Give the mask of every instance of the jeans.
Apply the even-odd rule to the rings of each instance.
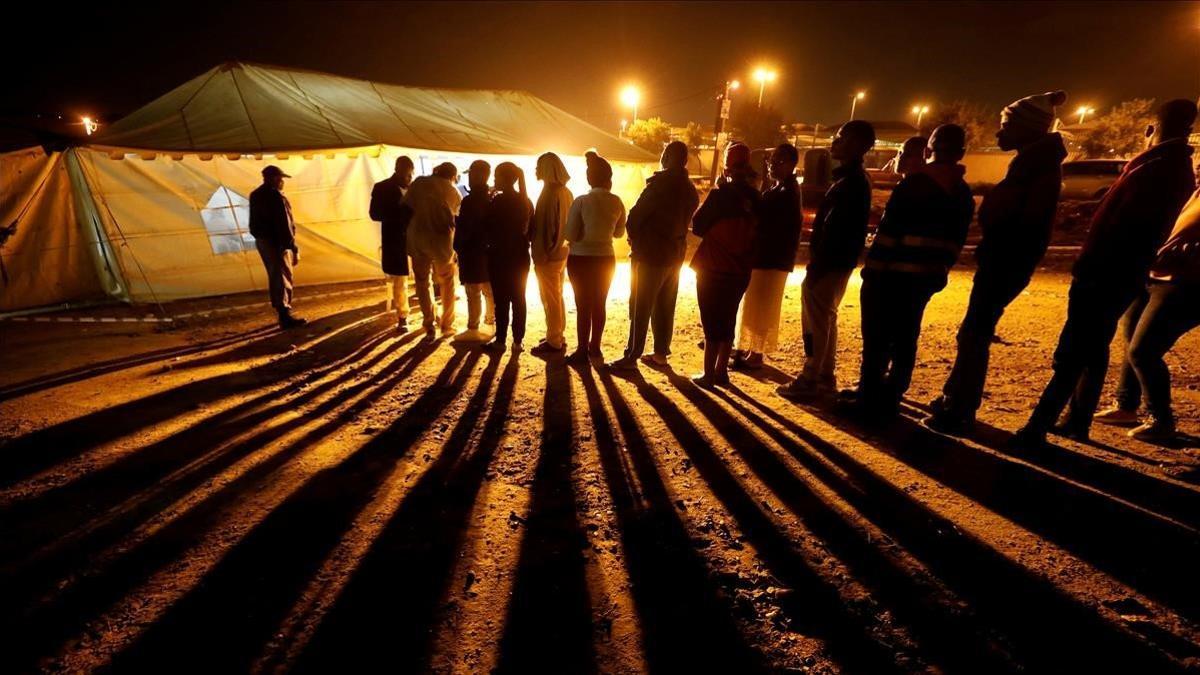
[[[1120,318],[1141,290],[1136,284],[1113,285],[1076,279],[1071,285],[1066,319],[1053,359],[1053,374],[1030,418],[1029,427],[1042,432],[1051,428],[1064,408],[1070,403],[1067,425],[1073,430],[1084,431],[1089,429],[1102,391],[1109,360],[1109,346],[1116,333]]]
[[[444,331],[452,330],[455,318],[455,278],[457,274],[457,264],[453,261],[441,262],[422,257],[412,257],[412,270],[414,274],[414,286],[423,317],[423,326],[429,333],[439,326]],[[430,287],[431,276],[436,283],[442,306],[441,317],[436,316]]]
[[[577,345],[579,349],[588,349],[599,350],[606,321],[606,307],[607,299],[615,271],[615,256],[590,256],[570,255],[567,262],[567,271],[572,286],[577,313]]]
[[[864,278],[860,293],[862,342],[863,349],[859,388],[864,398],[898,403],[910,385],[915,364],[923,313],[933,294],[929,281],[911,278],[908,274],[871,274]]]
[[[498,261],[489,261],[489,275],[494,305],[496,327],[495,338],[502,342],[506,339],[511,317],[512,336],[514,343],[522,342],[525,334],[527,310],[526,303],[526,290],[529,272],[528,263],[515,265],[506,264]]]
[[[957,355],[950,374],[943,388],[943,407],[948,413],[973,417],[981,403],[987,374],[990,348],[999,321],[1008,306],[1027,286],[1030,280],[1029,275],[1013,275],[995,271],[981,266],[975,274],[967,310],[957,335]]]
[[[1152,281],[1147,288],[1130,306],[1124,317],[1128,345],[1116,396],[1118,405],[1123,409],[1136,410],[1143,396],[1148,412],[1156,419],[1172,421],[1170,375],[1163,357],[1182,336],[1200,324],[1200,284],[1181,284]]]
[[[546,319],[546,343],[557,349],[563,347],[565,340],[566,314],[563,292],[565,277],[566,259],[556,261],[551,261],[535,265],[535,272]]]
[[[293,268],[294,264],[293,251],[289,249],[281,249],[274,244],[262,239],[258,239],[255,244],[264,265],[268,282],[268,289],[271,306],[277,311],[282,314],[290,311],[293,294]]]
[[[485,324],[494,324],[494,302],[490,283],[486,282],[464,284],[468,311],[468,330],[479,330],[481,315]]]
[[[836,389],[836,364],[838,311],[853,269],[826,272],[819,275],[806,275],[802,283],[802,305],[801,312],[802,334],[806,358],[799,379],[824,388]]]
[[[629,305],[630,321],[630,334],[625,353],[626,358],[637,358],[644,354],[648,330],[653,328],[654,344],[654,353],[664,357],[669,355],[674,323],[674,318],[678,289],[680,266],[659,266],[640,263],[635,260],[631,264],[631,284]]]

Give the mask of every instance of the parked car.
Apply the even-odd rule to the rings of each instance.
[[[1113,160],[1101,159],[1072,161],[1063,163],[1063,179],[1062,198],[1076,200],[1100,200],[1122,172],[1128,160]]]

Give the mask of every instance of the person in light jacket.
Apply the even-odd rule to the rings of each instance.
[[[413,182],[405,196],[404,203],[413,211],[407,230],[407,248],[412,261],[415,288],[422,313],[426,340],[436,339],[439,326],[442,338],[453,335],[455,315],[455,278],[457,274],[456,256],[453,248],[454,220],[460,208],[461,196],[453,184],[457,178],[457,168],[447,161],[435,167],[431,175],[419,177]],[[436,280],[442,305],[441,317],[435,314],[430,282]]]
[[[619,197],[611,193],[612,181],[612,166],[595,152],[588,152],[585,156],[587,164],[587,178],[591,191],[575,199],[568,214],[565,236],[570,245],[567,270],[574,294],[577,313],[577,347],[568,359],[578,363],[586,363],[591,358],[602,358],[601,342],[606,319],[606,304],[615,269],[616,260],[612,242],[625,234],[626,215],[624,206]]]
[[[546,152],[537,159],[536,178],[544,183],[535,208],[531,238],[531,253],[540,294],[545,313],[547,329],[546,337],[530,351],[534,354],[564,353],[567,347],[565,338],[566,314],[563,291],[569,247],[565,238],[565,227],[573,196],[566,184],[570,177],[561,159],[554,153]]]

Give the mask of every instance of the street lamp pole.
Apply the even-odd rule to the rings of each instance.
[[[758,68],[753,75],[754,79],[759,82],[760,88],[758,98],[758,107],[761,109],[766,82],[773,82],[777,77],[777,72],[773,70],[768,70],[764,68]]]
[[[720,138],[724,128],[724,121],[728,119],[731,104],[730,93],[739,88],[740,84],[737,80],[727,80],[723,92],[717,96],[717,106],[714,130],[713,158],[710,173],[710,181],[715,184],[720,162]]]
[[[1095,109],[1090,107],[1082,106],[1075,111],[1080,115],[1079,122],[1081,126],[1084,122],[1086,115],[1095,113]]]
[[[852,96],[852,105],[850,115],[850,120],[855,120],[856,105],[858,101],[865,98],[865,92],[860,91],[853,95]]]
[[[929,110],[929,106],[913,106],[912,111],[916,116],[916,126],[919,134],[921,128],[921,124],[923,117]]]

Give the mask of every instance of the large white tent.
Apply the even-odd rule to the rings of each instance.
[[[4,276],[0,281],[0,312],[105,299],[151,302],[264,289],[265,280],[247,228],[246,196],[261,182],[260,170],[274,163],[293,176],[285,188],[295,213],[302,256],[298,285],[379,279],[379,229],[366,215],[371,185],[389,175],[398,155],[410,155],[421,174],[445,160],[463,169],[474,159],[515,162],[525,169],[534,199],[541,185],[532,178],[536,156],[548,150],[559,153],[573,177],[569,186],[577,195],[585,191],[583,152],[594,148],[614,165],[614,191],[631,206],[657,158],[525,92],[404,87],[311,72],[234,62],[221,65],[178,87],[103,130],[89,144],[49,154],[38,147],[0,155],[0,227],[16,223],[16,232],[0,250]]]

